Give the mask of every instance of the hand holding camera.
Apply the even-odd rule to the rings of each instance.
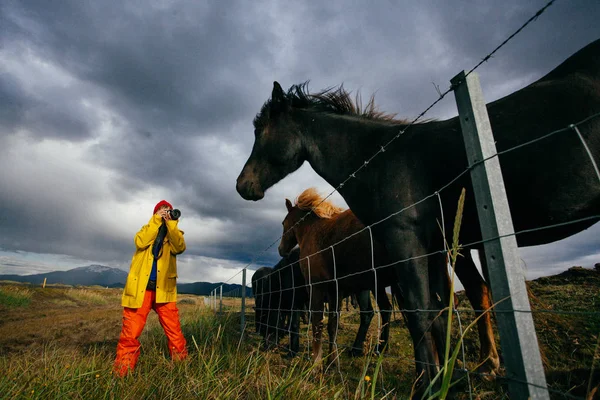
[[[175,220],[179,219],[181,215],[181,211],[178,209],[162,209],[157,212],[158,216],[159,214],[165,221],[171,220]]]
[[[170,220],[175,220],[179,219],[181,215],[181,211],[178,209],[167,210],[167,212]]]

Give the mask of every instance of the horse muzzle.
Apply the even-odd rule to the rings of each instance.
[[[278,249],[279,255],[282,257],[287,257],[290,253],[290,251],[286,251],[282,246],[279,246]]]
[[[264,190],[260,189],[258,184],[251,180],[246,179],[241,175],[237,178],[236,188],[237,192],[243,199],[255,201],[260,200],[264,197]]]

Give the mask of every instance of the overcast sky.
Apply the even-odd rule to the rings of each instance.
[[[133,235],[150,219],[155,203],[164,198],[183,211],[180,227],[185,233],[187,251],[178,258],[180,282],[239,280],[238,271],[256,257],[258,264],[273,265],[278,259],[276,245],[264,254],[260,253],[281,235],[281,221],[285,214],[284,198],[293,198],[310,185],[327,194],[333,189],[306,165],[268,191],[260,202],[245,202],[235,191],[235,180],[250,153],[253,140],[252,119],[270,95],[274,79],[286,87],[309,80],[311,92],[341,84],[366,98],[375,93],[379,109],[412,119],[437,98],[436,86],[445,91],[455,74],[471,68],[543,6],[547,1],[351,1],[341,0],[288,2],[254,1],[80,1],[41,1],[0,0],[0,274],[27,274],[66,269],[96,263],[127,270],[133,253]],[[486,102],[492,101],[535,81],[587,44],[600,37],[600,1],[559,0],[478,70]],[[555,273],[576,264],[590,267],[600,260],[599,226],[555,244],[521,250],[529,278]],[[453,96],[449,96],[426,115],[444,120],[457,114]],[[343,199],[335,193],[333,201],[345,207]]]

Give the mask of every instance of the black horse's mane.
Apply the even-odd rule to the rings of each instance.
[[[333,113],[333,114],[354,116],[366,119],[392,123],[405,124],[409,121],[395,118],[396,114],[390,114],[379,111],[374,101],[374,96],[371,96],[367,104],[363,107],[360,93],[357,92],[354,101],[351,97],[351,94],[343,88],[343,84],[338,87],[331,87],[323,90],[317,93],[310,93],[308,90],[308,81],[304,83],[292,85],[285,95],[285,99],[292,108],[301,109],[308,109],[319,112]],[[269,99],[263,106],[255,119],[255,126],[268,114],[272,99]]]

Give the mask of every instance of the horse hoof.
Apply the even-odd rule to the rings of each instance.
[[[352,348],[348,353],[350,357],[354,358],[358,357],[362,357],[363,356],[363,352],[362,349]]]
[[[482,366],[478,368],[478,373],[479,373],[482,380],[487,382],[491,382],[495,381],[496,377],[496,372],[487,367],[483,366]]]
[[[496,377],[499,372],[499,364],[498,360],[494,360],[488,359],[478,368],[478,372],[483,380],[489,382],[495,381]]]

